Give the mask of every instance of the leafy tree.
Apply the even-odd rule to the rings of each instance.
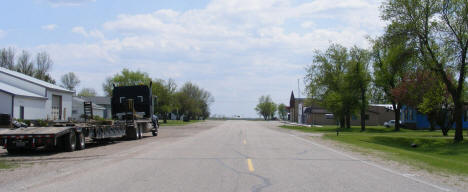
[[[393,107],[395,118],[395,131],[400,131],[400,113],[402,104],[397,102],[392,92],[399,84],[408,68],[413,54],[413,49],[405,43],[407,38],[403,35],[395,35],[391,33],[392,29],[389,26],[385,35],[373,41],[372,55],[374,71],[374,83],[376,87],[380,88],[391,103]]]
[[[366,112],[368,105],[367,93],[368,91],[371,78],[369,70],[370,54],[367,50],[359,48],[355,46],[349,52],[350,56],[350,60],[348,65],[348,69],[345,78],[348,85],[349,92],[358,92],[352,95],[357,95],[357,99],[359,99],[359,105],[361,124],[361,131],[365,131],[365,120]]]
[[[271,119],[273,119],[274,115],[276,112],[276,104],[274,103],[269,95],[265,96],[261,96],[259,99],[259,102],[255,108],[255,109],[259,115],[264,116],[262,117],[266,120],[270,118]]]
[[[338,119],[342,128],[346,127],[350,129],[351,121],[351,116],[358,107],[359,105],[359,93],[356,89],[354,84],[350,81],[346,74],[347,74],[350,68],[350,54],[347,48],[337,44],[333,44],[324,52],[316,51],[313,64],[307,70],[306,80],[308,84],[306,88],[308,93],[312,100],[319,101],[323,106],[334,114]],[[357,56],[353,59],[356,60]]]
[[[61,82],[63,87],[68,88],[66,89],[71,90],[75,91],[75,87],[80,83],[80,81],[76,75],[72,72],[68,72],[70,73],[64,74],[61,78]]]
[[[421,102],[419,103],[418,108],[420,111],[428,116],[428,119],[431,124],[431,130],[434,130],[436,123],[440,128],[444,136],[447,136],[449,131],[453,124],[452,112],[451,108],[453,108],[453,103],[450,98],[449,94],[444,83],[440,79],[432,78],[433,77],[432,73],[429,74],[423,83],[430,84],[430,89],[425,91]]]
[[[278,108],[278,114],[281,119],[284,120],[287,118],[287,112],[288,114],[286,107],[286,105],[282,103],[280,104],[279,104],[277,108]]]
[[[209,92],[204,90],[200,88],[196,85],[191,83],[192,82],[188,82],[183,85],[175,95],[176,101],[177,102],[176,107],[179,113],[185,115],[189,120],[192,119],[202,118],[205,119],[209,117],[209,106],[214,100],[214,99]]]
[[[76,95],[86,97],[93,97],[97,95],[96,91],[92,88],[84,88]]]
[[[131,71],[127,69],[123,69],[120,74],[116,74],[112,77],[107,78],[104,84],[103,85],[103,89],[107,96],[112,96],[113,85],[118,86],[142,85],[149,85],[151,81],[151,79],[148,74],[143,72],[137,71]]]
[[[454,103],[454,119],[456,126],[454,141],[459,142],[463,140],[463,124],[464,89],[468,48],[468,3],[464,0],[426,0],[422,1],[408,0],[386,0],[382,6],[383,12],[383,19],[399,26],[403,29],[408,32],[410,39],[416,47],[418,52],[418,56],[426,68],[432,70],[442,80],[451,96]],[[451,70],[455,71],[456,82],[451,80],[449,74]]]
[[[174,81],[175,80],[170,79],[167,81],[159,79],[154,81],[152,89],[155,96],[157,96],[157,103],[155,106],[155,112],[163,116],[164,123],[167,123],[168,114],[175,109],[175,103],[174,94],[176,90],[176,85]]]

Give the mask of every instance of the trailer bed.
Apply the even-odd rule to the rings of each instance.
[[[27,127],[27,128],[7,129],[1,129],[0,132],[0,136],[17,135],[34,135],[38,134],[42,135],[51,134],[55,134],[53,135],[59,134],[63,132],[63,134],[68,133],[72,127]]]

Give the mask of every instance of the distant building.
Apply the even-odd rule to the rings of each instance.
[[[303,113],[306,107],[304,106],[305,104],[306,98],[295,98],[293,91],[292,90],[290,98],[289,115],[289,121],[299,123],[305,123],[304,118],[304,113]]]
[[[91,102],[94,104],[99,105],[99,106],[104,108],[102,117],[106,119],[110,119],[112,118],[111,109],[111,97],[103,96],[84,97],[81,96],[80,98],[86,101]]]
[[[382,125],[386,122],[394,119],[394,114],[393,110],[390,105],[386,104],[370,104],[366,112],[365,121],[366,125],[373,126]],[[306,108],[304,112],[306,121],[304,121],[308,124],[323,125],[337,125],[338,121],[331,112],[322,107],[314,102],[312,105]],[[362,123],[359,115],[351,115],[351,126],[358,126]]]
[[[50,120],[67,120],[71,117],[72,103],[72,96],[74,95],[74,91],[68,90],[59,86],[43,81],[21,73],[0,67],[0,113],[9,115],[16,119],[33,120],[45,119]]]
[[[72,108],[72,120],[77,121],[84,121],[85,119],[83,118],[84,112],[84,102],[86,102],[85,100],[79,97],[73,97]],[[92,103],[93,116],[98,116],[102,118],[104,117],[104,114],[105,108],[99,105]]]
[[[413,108],[403,105],[401,108],[400,114],[401,114],[400,118],[404,126],[410,129],[429,129],[431,125],[428,119],[427,115],[421,113],[417,110]],[[463,128],[468,128],[468,112],[467,107],[468,109],[468,104],[465,104],[465,107],[463,115],[463,122]],[[455,126],[455,121],[452,127],[454,128]],[[435,128],[440,128],[436,124]]]

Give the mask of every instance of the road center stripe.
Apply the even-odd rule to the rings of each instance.
[[[254,172],[255,170],[253,166],[252,161],[249,157],[247,160],[247,162],[248,168],[250,172]]]

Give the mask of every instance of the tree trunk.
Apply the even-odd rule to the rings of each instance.
[[[347,112],[346,115],[346,128],[351,128],[351,117],[349,116],[351,116],[349,112]]]
[[[168,117],[167,113],[164,113],[163,119],[163,123],[167,123],[167,117],[168,119],[167,115]]]
[[[456,141],[454,142],[461,142],[463,139],[463,101],[462,101],[460,96],[455,96],[454,99],[455,108],[454,115],[453,117],[456,124],[454,140]]]
[[[361,116],[360,114],[361,118],[361,132],[365,131],[365,111],[366,113],[365,104],[365,91],[363,88],[361,91]]]
[[[393,101],[392,100],[392,105],[394,110],[395,120],[395,131],[400,131],[400,122],[399,124],[400,118],[400,106],[398,105]]]
[[[345,118],[344,117],[340,117],[340,121],[339,119],[340,123],[340,128],[345,128]]]

